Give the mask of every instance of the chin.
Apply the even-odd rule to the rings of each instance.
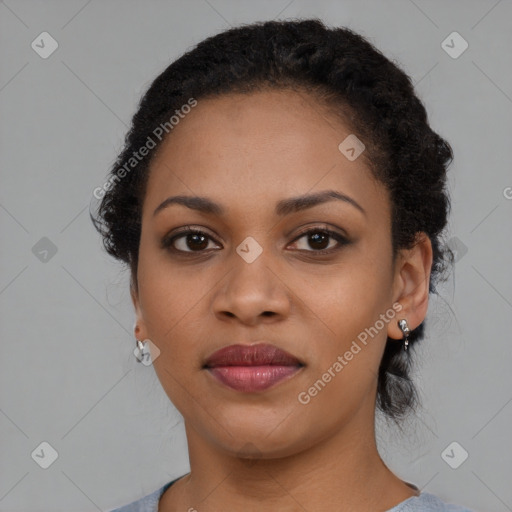
[[[308,425],[300,423],[301,419],[286,411],[277,418],[273,414],[264,418],[261,414],[247,413],[242,407],[230,414],[224,412],[217,416],[219,423],[213,421],[202,425],[202,437],[208,439],[224,451],[241,458],[253,458],[272,459],[292,456],[315,444],[315,434],[318,434],[318,426],[314,422]]]

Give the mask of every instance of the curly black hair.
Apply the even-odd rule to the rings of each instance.
[[[151,161],[164,139],[154,128],[165,125],[166,134],[171,132],[170,116],[186,111],[183,105],[193,105],[198,99],[236,93],[244,94],[269,89],[292,89],[307,94],[334,115],[339,117],[367,147],[363,154],[374,177],[388,189],[391,201],[393,257],[401,249],[414,247],[419,232],[427,233],[434,252],[428,291],[435,292],[435,285],[446,268],[446,261],[453,262],[453,253],[440,241],[450,208],[446,185],[446,171],[454,156],[450,144],[430,128],[425,108],[416,95],[410,78],[362,36],[347,28],[329,28],[319,19],[258,22],[233,28],[206,39],[172,63],[154,80],[142,98],[125,139],[124,147],[111,169],[109,178],[104,187],[94,192],[101,201],[95,216],[90,214],[94,225],[101,234],[106,251],[129,266],[131,273],[131,286],[137,289],[137,270],[142,208]],[[404,353],[400,343],[388,338],[378,374],[377,407],[396,423],[416,406],[419,397],[410,376],[410,350]],[[424,337],[424,322],[410,333],[410,348]],[[145,146],[146,153],[142,159],[137,151]]]

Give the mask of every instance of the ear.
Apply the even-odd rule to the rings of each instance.
[[[141,306],[138,292],[132,283],[130,286],[130,293],[133,305],[134,305],[136,319],[135,320],[134,328],[134,332],[136,339],[140,340],[144,340],[148,338],[147,328],[146,327]]]
[[[403,336],[397,322],[401,319],[406,319],[411,331],[420,325],[427,314],[429,294],[429,286],[433,255],[431,241],[427,234],[419,231],[416,236],[416,242],[412,249],[401,250],[397,256],[395,267],[393,287],[393,303],[399,302],[402,308],[396,317],[396,321],[388,322],[388,337],[401,340]]]

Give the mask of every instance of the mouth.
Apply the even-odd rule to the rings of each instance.
[[[300,371],[304,364],[295,357],[273,345],[265,343],[260,343],[252,345],[231,345],[215,352],[209,356],[203,367],[218,381],[232,389],[243,392],[256,392],[265,390],[287,380]]]

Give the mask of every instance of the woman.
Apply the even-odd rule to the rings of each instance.
[[[429,127],[425,108],[415,95],[409,77],[358,34],[344,28],[326,28],[319,20],[264,22],[232,29],[207,39],[176,61],[156,78],[140,103],[124,147],[100,196],[102,200],[95,223],[109,253],[130,266],[131,293],[136,313],[135,333],[139,360],[152,362],[164,390],[185,419],[191,472],[118,511],[247,510],[463,511],[397,477],[383,462],[376,448],[374,423],[376,407],[397,422],[414,407],[416,394],[408,373],[415,346],[422,338],[429,296],[449,257],[440,244],[450,204],[445,188],[446,170],[453,157],[450,145]]]

